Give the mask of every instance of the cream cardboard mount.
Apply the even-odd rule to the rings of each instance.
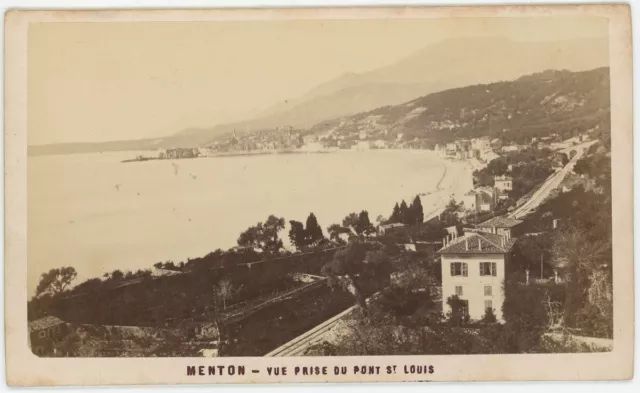
[[[632,186],[632,57],[630,11],[626,5],[224,9],[200,10],[9,11],[5,18],[5,329],[7,380],[13,386],[412,381],[616,380],[632,378],[634,344]]]

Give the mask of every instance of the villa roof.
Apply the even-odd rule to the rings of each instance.
[[[446,246],[439,250],[438,253],[443,254],[504,254],[509,252],[515,243],[516,240],[512,238],[508,239],[500,235],[476,232],[470,232],[452,241]]]
[[[477,228],[511,228],[516,226],[522,223],[524,221],[519,220],[506,216],[499,216],[490,219],[482,223],[476,225]]]
[[[32,321],[28,322],[28,328],[30,333],[33,332],[43,330],[64,323],[61,319],[53,316],[48,316]]]

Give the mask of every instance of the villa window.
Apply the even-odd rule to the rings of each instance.
[[[485,309],[485,310],[488,309],[493,309],[493,307],[492,300],[486,300],[484,301]]]
[[[463,287],[461,286],[456,286],[455,289],[455,295],[459,296],[463,296]]]
[[[487,296],[492,296],[492,286],[484,286],[484,295]]]
[[[451,276],[462,276],[467,277],[468,275],[467,263],[458,262],[454,262],[450,264],[451,268]]]
[[[480,265],[480,276],[496,276],[497,274],[497,266],[495,262],[481,262]]]
[[[39,337],[41,338],[45,338],[46,336],[46,332],[47,331],[43,330],[39,332]]]

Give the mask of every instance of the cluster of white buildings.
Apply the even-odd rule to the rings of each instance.
[[[439,153],[440,156],[447,158],[451,158],[460,160],[476,158],[482,161],[487,161],[494,155],[491,146],[491,140],[487,137],[483,137],[481,138],[476,138],[468,140],[459,140],[441,145],[439,144],[435,146],[435,150]]]
[[[503,200],[508,198],[510,192],[513,188],[513,180],[509,175],[494,176],[494,186],[477,187],[463,195],[462,201],[465,212],[470,213],[479,213],[492,211],[495,207],[499,200]]]

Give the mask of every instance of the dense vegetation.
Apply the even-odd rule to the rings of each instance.
[[[422,224],[424,220],[424,213],[420,197],[416,196],[411,204],[407,205],[406,201],[402,200],[400,204],[396,203],[390,216],[386,223],[401,223],[407,225],[411,225]]]
[[[568,157],[562,153],[555,153],[548,149],[538,149],[533,146],[517,152],[511,152],[490,161],[486,167],[480,170],[474,171],[474,185],[479,186],[494,186],[494,176],[498,176],[507,175],[513,178],[513,189],[509,194],[510,201],[506,204],[513,205],[520,198],[528,193],[552,174],[554,166],[560,166],[568,162]]]
[[[389,130],[385,137],[394,138],[402,132],[404,140],[422,140],[429,146],[453,141],[457,139],[487,136],[500,139],[504,143],[528,144],[534,138],[546,137],[555,134],[562,140],[596,128],[602,135],[609,135],[610,102],[609,97],[609,68],[600,68],[582,72],[556,71],[551,70],[522,77],[513,81],[463,87],[431,94],[400,105],[383,107],[347,118],[338,132],[348,133],[353,124],[373,116],[379,116],[378,124]],[[422,111],[415,110],[424,107]]]

